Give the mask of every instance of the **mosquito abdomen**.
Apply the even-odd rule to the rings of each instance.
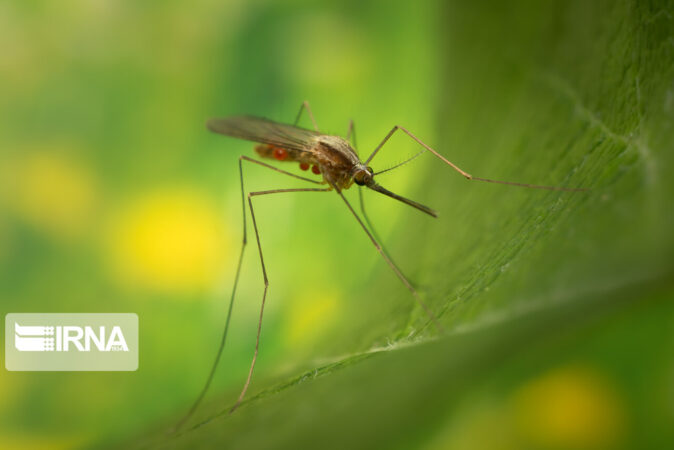
[[[255,151],[260,157],[265,158],[274,159],[280,161],[301,161],[300,155],[302,152],[273,145],[269,144],[261,144],[255,146]]]

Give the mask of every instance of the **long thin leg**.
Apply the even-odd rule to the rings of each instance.
[[[346,140],[350,142],[352,147],[356,154],[357,156],[358,154],[358,148],[356,140],[355,127],[354,121],[350,118],[346,136]]]
[[[587,191],[587,188],[568,188],[549,186],[536,185],[523,183],[503,181],[475,177],[461,169],[422,141],[409,131],[403,127],[395,125],[382,141],[375,149],[365,162],[365,165],[369,164],[376,154],[397,130],[401,130],[427,150],[458,172],[463,176],[469,180],[473,180],[494,183],[518,186],[531,188],[551,190],[576,192]]]
[[[350,118],[346,138],[346,140],[351,142],[355,150],[357,147],[355,130],[355,126],[354,121]]]
[[[383,253],[385,253],[387,258],[395,265],[389,253],[384,246],[382,239],[379,236],[371,222],[365,208],[363,192],[365,188],[362,186],[358,186],[359,204],[361,213],[366,223],[374,238],[379,244]],[[352,145],[355,149],[357,145],[356,140],[355,127],[354,120],[350,119],[346,137],[347,141],[351,141]]]
[[[264,282],[264,287],[257,331],[255,348],[253,358],[245,384],[235,404],[230,410],[230,414],[235,411],[242,401],[248,389],[253,373],[258,353],[263,315],[267,292],[269,284],[265,263],[264,262],[262,249],[252,201],[252,197],[257,196],[277,193],[298,192],[323,192],[331,190],[333,188],[300,188],[298,189],[279,189],[264,191],[250,192],[248,195],[248,201],[258,247]]]
[[[385,256],[386,259],[392,263],[394,267],[397,267],[383,245],[383,241],[379,237],[366,212],[365,208],[363,191],[364,187],[363,186],[358,186],[359,201],[361,213],[374,239],[380,247],[382,252]],[[346,139],[351,141],[351,142],[355,150],[357,145],[356,140],[355,127],[354,120],[350,119]],[[416,294],[414,291],[413,294],[416,298]]]
[[[239,159],[239,168],[243,224],[243,238],[231,295],[226,318],[225,325],[216,357],[208,376],[204,387],[188,412],[175,426],[173,431],[177,431],[194,413],[204,398],[211,384],[225,345],[229,327],[236,292],[241,270],[244,252],[247,242],[246,212],[245,201],[245,194],[243,178],[243,167],[242,162],[247,161],[302,180],[317,184],[322,183],[312,179],[302,177],[248,157],[242,154]]]
[[[315,131],[319,133],[319,130],[313,114],[310,106],[308,101],[305,100],[302,104],[298,113],[296,117],[295,121],[293,125],[297,126],[301,117],[302,111],[306,110],[308,114],[313,125]]]
[[[367,226],[387,257],[392,260],[389,253],[386,250],[383,243],[371,222],[368,215],[365,210],[364,197],[363,192],[365,188],[362,186],[358,186],[358,190],[360,210],[363,217]],[[357,145],[356,141],[355,125],[352,119],[349,122],[346,138],[351,143],[355,150]]]
[[[394,272],[396,275],[403,283],[436,326],[438,330],[444,333],[446,330],[439,322],[436,317],[427,306],[419,297],[418,293],[400,270],[386,254],[383,250],[381,246],[373,236],[353,208],[341,191],[337,190],[337,192],[344,201],[351,212],[365,232],[377,250]]]
[[[391,259],[389,252],[387,252],[383,244],[383,243],[371,222],[365,208],[364,200],[364,196],[363,192],[365,188],[362,186],[358,186],[359,202],[360,206],[360,210],[364,220],[372,234],[377,242],[379,242],[383,252],[386,253],[387,257]]]
[[[265,163],[241,154],[240,159],[245,160],[270,169],[275,171],[298,179],[316,184],[324,184],[324,181],[319,181],[294,174]]]
[[[359,201],[360,207],[361,212],[366,223],[375,239],[379,244],[383,253],[385,254],[387,259],[393,262],[388,253],[384,247],[382,241],[379,237],[368,216],[365,209],[363,192],[364,188],[362,186],[358,186]],[[355,130],[355,124],[353,120],[354,119],[350,119],[346,137],[347,141],[351,141],[352,145],[355,150],[357,147],[356,137]]]
[[[372,233],[376,241],[380,243],[382,249],[388,256],[388,253],[385,249],[383,245],[382,241],[379,237],[368,216],[365,209],[363,192],[364,188],[363,186],[358,186],[359,201],[361,213],[369,229]],[[349,124],[346,137],[347,141],[350,141],[355,150],[357,143],[356,142],[355,125],[352,119],[349,122]]]

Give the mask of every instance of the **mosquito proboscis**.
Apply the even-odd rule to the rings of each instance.
[[[250,384],[258,354],[262,321],[269,283],[253,206],[253,198],[264,195],[295,192],[336,192],[340,197],[381,256],[423,309],[431,322],[442,332],[444,328],[429,308],[420,298],[416,290],[382,247],[365,212],[362,193],[364,187],[397,200],[433,217],[437,217],[437,213],[431,208],[387,190],[375,181],[375,176],[401,166],[428,151],[468,180],[478,181],[538,189],[573,192],[588,191],[584,188],[570,188],[529,184],[476,177],[463,170],[425,143],[404,127],[396,125],[388,133],[367,159],[361,161],[355,149],[354,123],[350,121],[346,137],[323,134],[319,130],[309,104],[304,101],[293,125],[285,124],[254,116],[238,116],[210,119],[207,123],[208,129],[216,133],[258,143],[255,150],[259,157],[278,161],[299,163],[300,169],[321,176],[317,179],[298,175],[244,155],[239,156],[239,170],[243,216],[243,239],[221,341],[212,367],[201,393],[186,415],[177,425],[176,430],[191,417],[203,399],[212,381],[225,345],[247,240],[246,219],[246,203],[248,203],[260,259],[264,283],[254,352],[248,375],[241,393],[229,412],[234,412],[241,403]],[[244,161],[323,187],[280,189],[246,192],[244,186],[243,165]],[[380,172],[376,172],[368,165],[398,129],[422,146],[421,151],[402,163]],[[362,219],[344,195],[343,191],[350,188],[354,183],[358,186]],[[313,125],[313,130],[305,129],[297,126],[305,109]]]

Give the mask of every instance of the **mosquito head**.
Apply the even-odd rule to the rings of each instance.
[[[355,183],[360,186],[366,185],[370,186],[373,182],[373,175],[374,173],[372,168],[368,166],[369,167],[362,166],[358,166],[354,171],[352,176]]]

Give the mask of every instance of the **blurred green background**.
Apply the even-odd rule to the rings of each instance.
[[[140,368],[131,373],[0,373],[0,444],[1,448],[144,447],[156,448],[261,447],[514,449],[663,448],[673,445],[674,395],[674,253],[671,168],[674,155],[674,9],[669,1],[361,2],[256,1],[116,2],[102,1],[0,3],[0,312],[136,312],[140,318]],[[262,281],[255,243],[248,247],[226,351],[206,402],[179,435],[164,434],[187,409],[203,385],[220,338],[242,236],[237,155],[253,155],[252,144],[208,133],[203,125],[208,117],[249,113],[291,123],[302,101],[309,100],[322,132],[344,135],[350,118],[355,121],[359,153],[368,154],[395,124],[401,124],[475,176],[540,184],[593,188],[589,193],[573,194],[468,182],[429,155],[378,178],[384,186],[439,210],[436,220],[373,193],[366,193],[369,213],[387,248],[449,332],[442,338],[378,254],[335,194],[298,193],[255,200],[270,282],[259,361],[246,403],[232,416],[225,414],[243,385],[254,344]],[[303,186],[283,176],[253,166],[245,168],[247,190]],[[400,134],[371,163],[377,171],[416,153],[418,146]]]

